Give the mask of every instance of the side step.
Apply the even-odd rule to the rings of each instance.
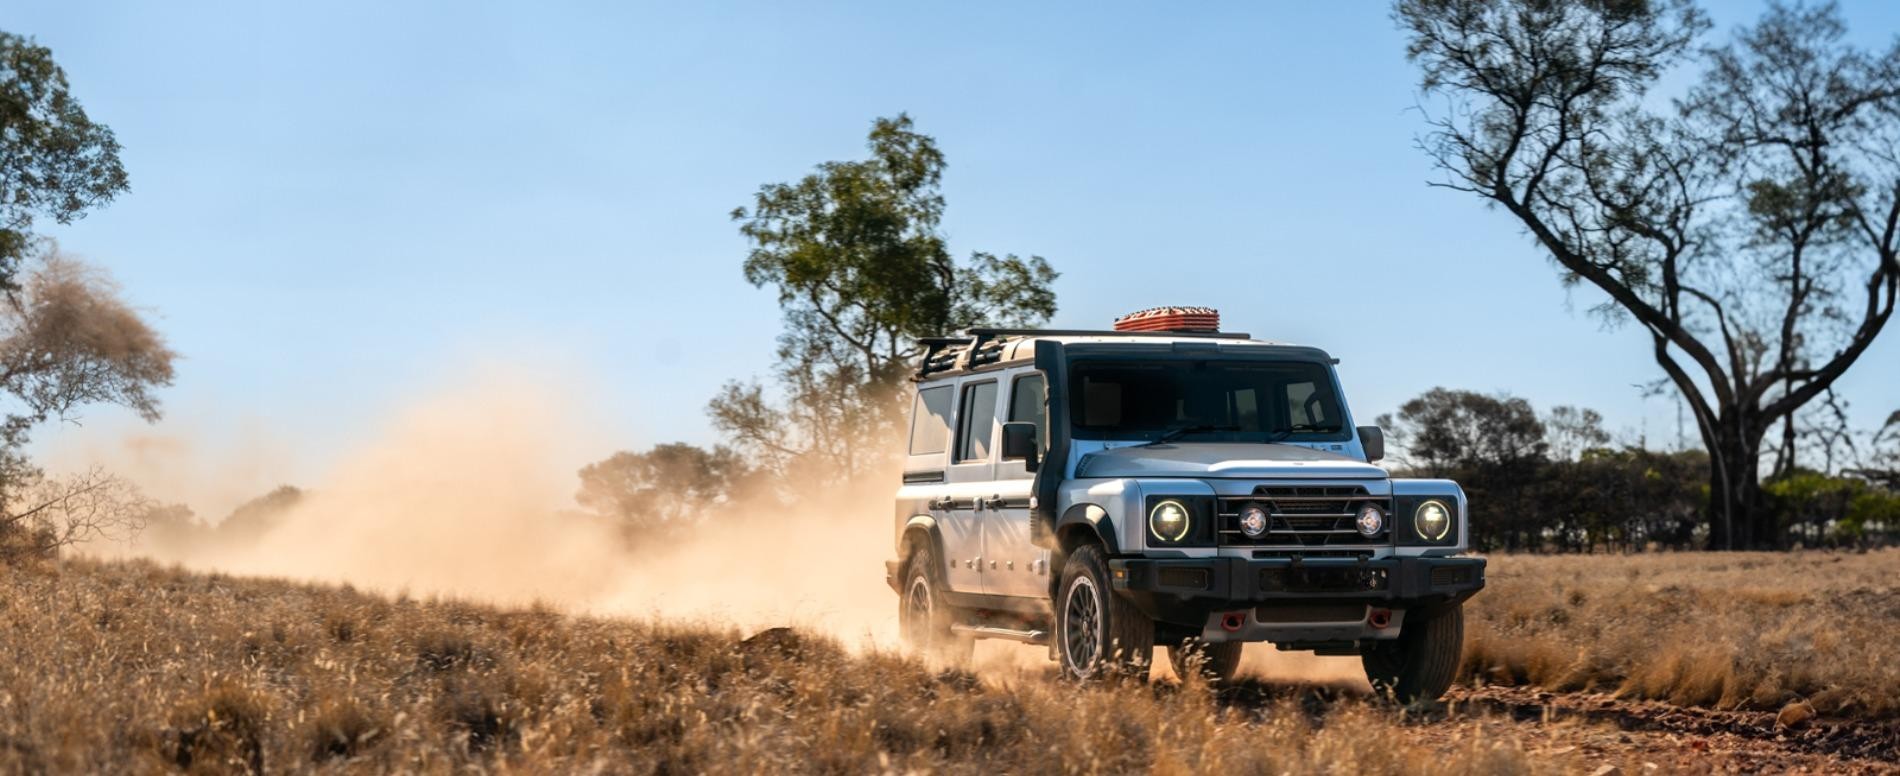
[[[989,626],[959,624],[951,624],[951,631],[977,638],[993,638],[1010,640],[1034,644],[1048,644],[1048,633],[1043,630],[1020,630]]]

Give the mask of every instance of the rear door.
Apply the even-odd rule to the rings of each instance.
[[[992,494],[1000,387],[998,379],[992,375],[966,378],[959,384],[956,427],[947,474],[947,516],[940,524],[951,563],[949,579],[954,590],[989,593],[980,511],[985,499]]]
[[[912,418],[902,487],[898,496],[900,507],[898,531],[911,516],[928,516],[936,522],[944,542],[938,553],[938,560],[948,572],[958,542],[968,540],[954,531],[949,506],[950,486],[947,479],[947,466],[952,446],[957,387],[954,381],[945,381],[920,387],[913,401]],[[974,579],[960,580],[945,575],[950,589],[975,593],[978,589]]]
[[[1045,573],[1050,552],[1032,543],[1030,502],[1035,480],[1023,461],[1000,461],[995,462],[992,492],[984,497],[984,509],[979,513],[983,528],[986,564],[996,564],[985,572],[985,589],[989,594],[1046,598],[1048,589]],[[1046,410],[1045,378],[1041,372],[1025,370],[1007,375],[1003,419],[1008,422],[1036,423],[1039,458],[1046,458],[1048,425]]]

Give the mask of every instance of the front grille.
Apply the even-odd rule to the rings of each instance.
[[[1391,500],[1387,497],[1370,495],[1365,487],[1357,485],[1318,486],[1286,486],[1260,485],[1250,496],[1224,497],[1218,500],[1219,543],[1225,546],[1263,546],[1312,548],[1345,547],[1386,544],[1390,542]],[[1358,510],[1366,503],[1375,504],[1387,513],[1387,525],[1377,536],[1365,537],[1356,530],[1355,520]],[[1240,529],[1240,511],[1249,504],[1260,505],[1268,513],[1268,531],[1259,538],[1248,538]]]

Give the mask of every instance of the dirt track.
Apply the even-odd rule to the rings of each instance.
[[[1550,753],[1573,752],[1587,759],[1627,768],[1652,763],[1660,770],[1698,770],[1836,773],[1900,773],[1900,720],[1879,722],[1817,719],[1792,729],[1778,729],[1775,713],[1694,709],[1651,701],[1625,701],[1600,693],[1552,693],[1533,689],[1489,686],[1475,689],[1454,689],[1444,714],[1456,718],[1475,712],[1503,715],[1533,729],[1525,734],[1533,738],[1546,738]]]
[[[1584,765],[1584,774],[1700,772],[1868,774],[1900,774],[1900,720],[1870,721],[1815,719],[1792,729],[1777,728],[1775,712],[1716,711],[1658,702],[1620,700],[1604,693],[1554,693],[1527,687],[1454,687],[1443,702],[1429,709],[1402,711],[1405,727],[1421,731],[1421,739],[1437,737],[1448,746],[1471,740],[1519,739],[1534,754]],[[1365,690],[1347,686],[1243,679],[1219,693],[1220,701],[1231,708],[1267,714],[1282,701],[1296,700],[1317,724],[1338,704],[1366,698]]]

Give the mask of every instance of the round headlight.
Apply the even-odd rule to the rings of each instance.
[[[1183,503],[1172,499],[1159,502],[1151,510],[1149,517],[1150,531],[1156,538],[1165,542],[1178,542],[1185,538],[1189,531],[1189,512]]]
[[[1452,520],[1449,508],[1444,502],[1434,499],[1421,503],[1415,514],[1415,529],[1420,538],[1430,541],[1438,541],[1445,538],[1451,527]]]
[[[1258,539],[1266,533],[1268,528],[1268,518],[1264,509],[1257,505],[1250,504],[1242,508],[1239,514],[1239,527],[1243,534],[1250,539]]]
[[[1361,536],[1372,537],[1377,535],[1385,528],[1385,513],[1374,504],[1363,504],[1356,517],[1356,527]]]

